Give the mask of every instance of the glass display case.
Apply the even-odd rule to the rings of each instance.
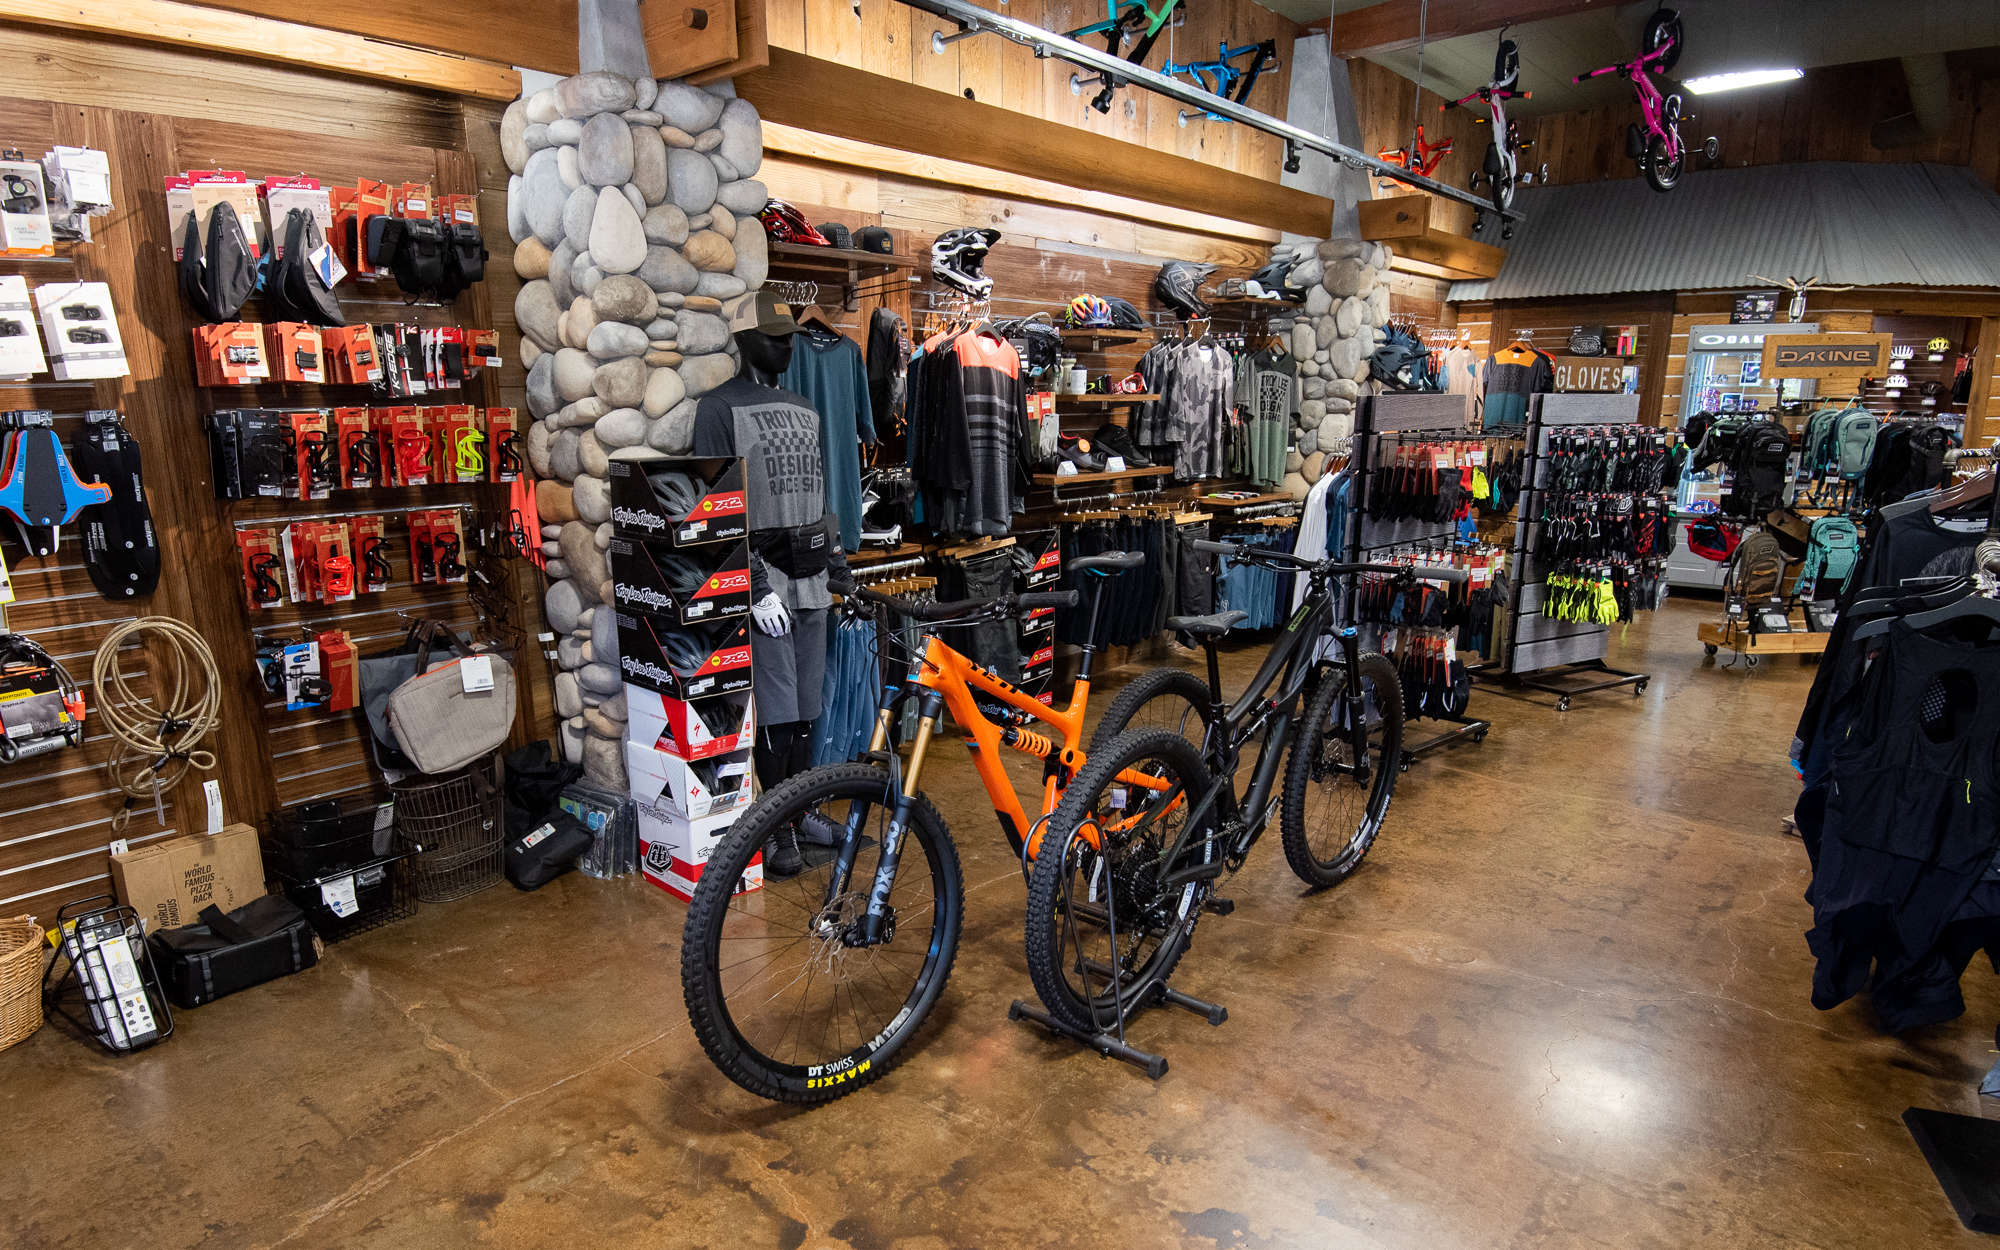
[[[1679,419],[1683,426],[1692,415],[1704,411],[1722,414],[1755,411],[1771,407],[1778,399],[1781,380],[1764,378],[1760,372],[1764,336],[1819,333],[1818,323],[1696,325],[1689,328]],[[1816,393],[1811,379],[1784,380],[1784,396],[1787,400],[1812,398]]]

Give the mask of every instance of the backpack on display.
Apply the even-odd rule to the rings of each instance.
[[[1369,357],[1369,373],[1372,379],[1394,391],[1424,390],[1425,367],[1430,352],[1408,328],[1397,325],[1387,326],[1385,341]]]
[[[1746,535],[1732,555],[1725,583],[1726,609],[1730,615],[1748,617],[1753,633],[1758,632],[1758,622],[1764,608],[1781,599],[1786,562],[1778,539],[1766,529],[1759,528],[1756,532]]]
[[[1832,466],[1843,483],[1861,482],[1867,470],[1880,424],[1874,414],[1862,408],[1850,408],[1841,413],[1834,424],[1832,436]]]
[[[1799,579],[1801,585],[1811,584],[1811,599],[1833,599],[1841,593],[1859,557],[1861,542],[1860,532],[1854,522],[1846,516],[1835,515],[1816,519],[1811,523],[1807,547]]]
[[[1770,420],[1752,420],[1736,436],[1729,464],[1733,479],[1734,515],[1757,516],[1782,502],[1786,483],[1790,475],[1789,459],[1791,446],[1790,436],[1784,426]]]
[[[1834,425],[1842,410],[1828,407],[1815,410],[1808,419],[1801,437],[1801,465],[1816,483],[1832,466],[1829,458]]]

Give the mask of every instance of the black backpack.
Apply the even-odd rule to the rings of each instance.
[[[1729,462],[1732,479],[1733,504],[1729,509],[1734,516],[1757,516],[1782,502],[1784,487],[1789,476],[1790,435],[1785,427],[1772,420],[1751,420],[1737,433]]]
[[[1392,325],[1387,328],[1385,341],[1370,355],[1369,370],[1371,378],[1396,391],[1423,390],[1429,351],[1415,335],[1402,326]]]

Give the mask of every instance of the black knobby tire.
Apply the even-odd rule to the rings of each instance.
[[[851,959],[874,957],[846,987],[858,1045],[842,1045],[840,1031],[831,1031],[835,1053],[778,1059],[745,1038],[723,983],[723,972],[760,956],[735,950],[731,943],[779,940],[760,936],[724,937],[732,915],[751,928],[799,924],[803,931],[826,886],[819,866],[785,881],[766,880],[762,890],[735,896],[730,891],[771,834],[799,814],[829,801],[870,804],[868,831],[878,848],[889,810],[881,804],[890,784],[884,770],[871,764],[840,763],[809,770],[767,791],[718,844],[698,880],[682,936],[683,995],[697,1039],[720,1071],[748,1091],[776,1101],[811,1104],[842,1096],[878,1079],[899,1062],[935,1004],[952,969],[962,920],[963,890],[959,859],[945,823],[928,798],[918,795],[902,846],[897,882],[916,881],[915,867],[928,869],[930,924],[910,924],[910,898],[891,894],[899,913],[895,937],[880,947],[837,950],[825,942],[808,960],[825,959],[829,984]],[[872,883],[879,853],[864,844],[844,899],[859,907]],[[858,1010],[864,1003],[883,1027],[870,1038]],[[800,1001],[802,1041],[808,1030],[803,1011],[814,980],[809,974]],[[878,972],[879,961],[895,948],[893,968]],[[741,1015],[754,1006],[761,989],[743,1000]],[[901,975],[909,976],[910,988],[897,1003]],[[838,1011],[840,988],[832,990],[832,1010]]]
[[[1126,685],[1111,702],[1091,737],[1085,754],[1092,755],[1117,736],[1133,729],[1158,729],[1176,733],[1200,748],[1208,722],[1209,693],[1204,682],[1183,669],[1159,668],[1146,672]]]
[[[1347,675],[1336,668],[1318,686],[1287,762],[1281,817],[1282,844],[1288,863],[1302,880],[1319,887],[1334,886],[1356,871],[1380,832],[1400,769],[1403,728],[1402,687],[1394,666],[1381,654],[1362,655],[1358,671],[1380,722],[1370,740],[1370,780],[1365,793],[1351,775],[1327,771],[1328,754],[1347,764],[1346,736],[1333,733],[1341,708]],[[1328,801],[1314,803],[1315,793]]]
[[[1173,922],[1162,932],[1140,926],[1126,927],[1129,915],[1119,917],[1121,946],[1134,933],[1159,936],[1156,946],[1132,967],[1115,998],[1107,986],[1088,996],[1071,983],[1068,974],[1076,970],[1071,942],[1066,942],[1075,908],[1095,908],[1095,882],[1108,882],[1107,863],[1076,832],[1087,822],[1095,822],[1115,781],[1123,771],[1157,766],[1186,783],[1179,810],[1184,820],[1211,781],[1202,757],[1191,744],[1167,731],[1133,732],[1113,740],[1093,756],[1064,793],[1030,877],[1025,930],[1025,951],[1031,979],[1049,1014],[1077,1029],[1112,1029],[1121,1006],[1127,1014],[1150,1000],[1184,955],[1212,884],[1206,880],[1152,895],[1153,900],[1167,899]],[[1214,862],[1221,850],[1198,832],[1179,865]],[[1111,954],[1106,929],[1092,926],[1091,933],[1105,932],[1102,946],[1087,945],[1088,938],[1073,943],[1077,950]],[[1140,862],[1146,852],[1138,845],[1118,858],[1110,870]],[[1072,889],[1071,872],[1083,874],[1087,889],[1080,900]]]

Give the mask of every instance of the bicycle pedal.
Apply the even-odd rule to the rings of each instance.
[[[1233,900],[1220,897],[1211,897],[1202,904],[1204,911],[1220,916],[1225,916],[1233,913],[1235,906]]]

